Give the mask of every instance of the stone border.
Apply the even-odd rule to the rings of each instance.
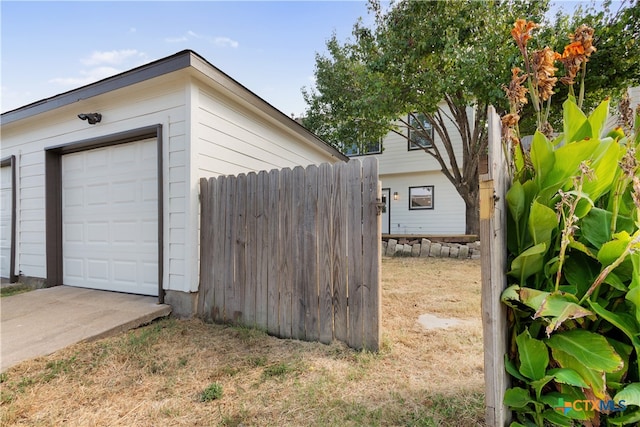
[[[412,245],[399,243],[394,239],[390,239],[382,242],[382,255],[389,257],[399,256],[402,257],[419,257],[423,258],[430,257],[439,257],[463,259],[480,259],[480,241],[466,244],[451,243],[433,242],[431,240],[422,238],[420,243],[415,243]]]

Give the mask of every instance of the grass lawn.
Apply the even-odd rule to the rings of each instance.
[[[382,260],[383,346],[378,354],[354,351],[339,343],[330,345],[278,339],[256,330],[231,326],[205,324],[198,320],[165,319],[115,337],[75,345],[51,355],[22,363],[1,374],[0,397],[1,425],[136,426],[374,426],[469,426],[484,425],[482,334],[480,300],[480,260],[392,258]],[[426,329],[416,321],[422,313],[466,320],[462,325],[444,329]]]

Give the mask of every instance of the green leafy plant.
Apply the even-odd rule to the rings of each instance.
[[[563,103],[563,128],[560,134],[553,133],[546,122],[542,93],[548,94],[556,80],[552,63],[528,64],[525,76],[516,71],[507,92],[512,103],[511,113],[503,118],[505,148],[512,162],[513,182],[507,194],[507,243],[510,267],[507,274],[509,285],[502,295],[502,302],[508,306],[509,346],[504,362],[514,385],[506,391],[504,402],[515,414],[512,426],[545,425],[636,425],[640,420],[640,191],[640,114],[623,107],[621,126],[608,129],[610,99],[604,101],[587,116],[579,106],[585,90],[581,84],[578,101],[573,94],[574,80],[584,81],[589,52],[596,51],[591,44],[592,30],[579,27],[563,55],[549,55],[564,62],[566,71],[564,82],[571,85],[569,99]],[[519,110],[528,91],[537,106],[538,127],[528,151],[522,147],[517,128]],[[519,21],[512,32],[526,61],[526,44],[536,24]],[[527,80],[528,90],[521,86]]]
[[[200,402],[208,402],[214,400],[221,399],[223,395],[223,388],[221,384],[217,383],[211,383],[200,395]]]

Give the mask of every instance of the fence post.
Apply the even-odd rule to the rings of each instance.
[[[508,328],[506,320],[506,309],[500,301],[501,294],[506,285],[507,250],[506,245],[506,193],[511,182],[507,160],[502,149],[501,134],[501,121],[494,108],[489,105],[488,112],[488,172],[480,175],[480,228],[482,275],[482,311],[483,327],[486,425],[491,426],[505,426],[510,420],[511,414],[503,403],[505,390],[509,387],[509,379],[504,368],[504,356],[507,350],[507,340]]]

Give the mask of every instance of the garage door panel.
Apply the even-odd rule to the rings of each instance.
[[[67,155],[62,155],[63,207],[63,282],[69,285],[150,295],[157,295],[158,271],[158,222],[156,140],[147,140],[75,153],[70,158],[71,173],[67,174]],[[150,194],[151,188],[155,194]]]
[[[97,259],[87,258],[86,262],[87,272],[87,277],[92,280],[96,280],[105,282],[109,282],[109,261],[102,259]]]
[[[80,258],[65,257],[63,265],[65,277],[69,279],[74,279],[81,280],[85,277],[84,270],[84,260]]]
[[[84,237],[84,227],[82,222],[68,222],[64,224],[64,228],[63,232],[66,237],[66,241],[70,243],[78,243],[83,241]]]
[[[92,184],[87,186],[87,197],[86,204],[88,208],[107,205],[108,204],[109,186],[108,184],[101,183],[97,184]]]
[[[84,204],[84,188],[80,187],[67,187],[64,189],[65,195],[63,205],[65,207],[82,207]]]

